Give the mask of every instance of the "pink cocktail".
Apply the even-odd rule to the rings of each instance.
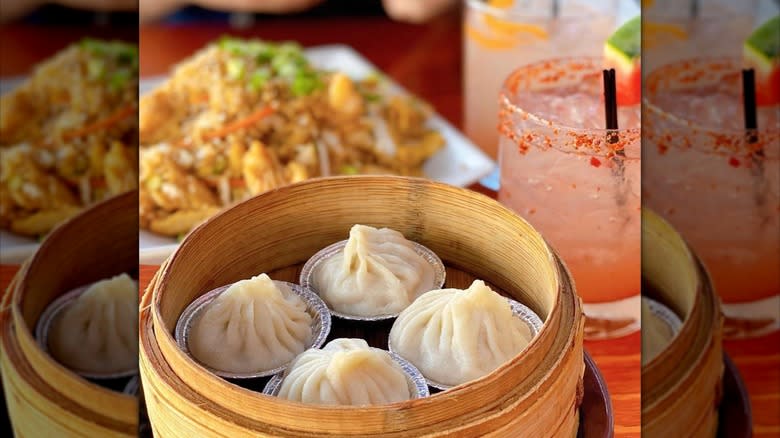
[[[606,131],[602,74],[604,66],[602,58],[571,58],[536,63],[514,71],[505,82],[500,99],[500,153],[501,186],[499,200],[519,213],[539,229],[561,256],[573,274],[578,293],[587,305],[586,335],[592,338],[616,336],[637,330],[639,321],[640,261],[640,105],[618,108],[619,130]]]
[[[506,1],[465,0],[463,43],[464,51],[464,124],[466,134],[491,157],[496,158],[498,145],[498,134],[496,130],[498,106],[497,98],[504,80],[516,67],[555,57],[582,56],[595,56],[601,54],[605,41],[614,29],[618,0],[574,0]]]
[[[724,304],[727,336],[734,337],[758,334],[777,329],[780,304],[780,144],[780,107],[776,105],[757,109],[757,129],[753,134],[745,130],[742,91],[742,61],[738,58],[708,58],[675,62],[653,71],[646,80],[644,137],[646,149],[643,195],[646,204],[669,221],[683,236],[702,259]]]

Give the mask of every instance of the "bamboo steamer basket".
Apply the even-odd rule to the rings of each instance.
[[[491,199],[477,193],[421,179],[384,176],[355,176],[311,180],[268,192],[230,208],[193,230],[156,274],[142,298],[140,363],[142,382],[152,429],[157,437],[213,436],[226,437],[270,436],[293,437],[377,436],[386,437],[456,436],[547,437],[575,436],[578,428],[583,376],[583,319],[580,302],[566,267],[529,223]],[[279,280],[295,281],[303,263],[321,248],[345,238],[354,223],[391,227],[438,253],[448,268],[446,287],[467,287],[474,278],[484,279],[496,289],[530,306],[546,323],[525,351],[486,377],[428,397],[384,406],[360,407],[331,407],[301,404],[275,398],[234,385],[207,372],[178,348],[172,334],[180,313],[196,297],[215,287],[264,272]]]
[[[642,260],[643,294],[666,305],[680,317],[683,323],[677,334],[657,357],[642,366],[642,434],[652,438],[672,435],[678,437],[715,437],[718,425],[718,408],[722,392],[722,380],[724,369],[722,343],[722,330],[723,320],[718,299],[705,268],[680,235],[666,222],[649,210],[642,210]]]
[[[125,272],[136,272],[138,249],[137,214],[138,192],[128,192],[95,205],[53,230],[34,255],[21,267],[4,296],[0,324],[2,335],[0,360],[4,390],[14,433],[17,437],[53,436],[60,437],[122,437],[137,436],[138,414],[137,397],[115,392],[84,379],[57,362],[40,348],[33,334],[38,319],[47,305],[60,295],[76,287]]]

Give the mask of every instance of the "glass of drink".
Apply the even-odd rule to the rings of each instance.
[[[643,0],[643,66],[648,72],[668,63],[697,56],[717,57],[740,55],[742,50],[742,43],[752,30],[758,6],[758,0],[655,0],[650,2]]]
[[[603,90],[604,59],[583,57],[542,61],[515,70],[505,81],[500,98],[499,131],[499,158],[501,181],[498,199],[524,217],[541,232],[562,257],[573,275],[578,293],[585,303],[586,337],[592,339],[616,337],[637,331],[640,319],[640,191],[640,105],[618,107],[618,130],[606,130]]]
[[[497,158],[498,136],[496,129],[498,108],[497,98],[504,80],[510,72],[519,66],[554,57],[581,56],[596,56],[602,53],[605,41],[614,29],[619,0],[466,0],[464,15],[464,124],[466,134],[492,158]]]
[[[701,58],[670,63],[654,71],[645,80],[645,124],[643,130],[645,145],[645,171],[643,175],[643,202],[671,223],[689,243],[702,259],[724,304],[723,309],[726,316],[724,335],[732,338],[758,335],[778,329],[780,321],[780,120],[780,105],[757,107],[757,130],[745,131],[741,58]],[[764,91],[756,88],[756,95]]]

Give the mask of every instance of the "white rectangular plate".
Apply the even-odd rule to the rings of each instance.
[[[36,239],[31,238],[15,234],[5,230],[0,230],[0,264],[7,265],[20,265],[37,250],[40,244]]]
[[[426,162],[424,172],[431,179],[456,186],[465,187],[475,183],[488,174],[495,167],[495,163],[439,114],[433,114],[429,122],[430,126],[440,132],[445,140],[445,147]],[[355,78],[361,78],[380,70],[349,46],[341,45],[325,45],[305,49],[305,53],[312,63],[320,68],[343,71]],[[140,230],[139,243],[139,260],[141,264],[160,264],[179,246],[175,239]],[[19,264],[34,253],[39,245],[37,240],[13,234],[5,230],[0,230],[0,264]],[[160,85],[167,78],[163,77],[142,78],[139,84],[140,94],[145,94]],[[21,83],[25,78],[16,77],[0,79],[0,94],[6,93]],[[407,92],[400,86],[388,78],[390,88],[399,92]]]
[[[425,174],[431,179],[456,186],[465,187],[477,182],[481,178],[490,173],[495,166],[495,162],[489,158],[467,138],[442,117],[437,114],[433,114],[429,123],[431,127],[439,131],[445,139],[445,147],[427,161],[424,167]],[[305,49],[306,55],[315,66],[325,69],[340,70],[355,78],[361,78],[379,70],[371,63],[350,47],[343,45],[324,45]],[[178,246],[176,240],[141,230],[139,244],[139,256],[141,264],[161,264]],[[165,77],[140,79],[140,94],[145,94],[161,84]],[[391,81],[390,85],[392,89],[404,92],[403,88]]]
[[[16,265],[20,264],[35,252],[40,245],[37,239],[27,237],[15,234],[3,229],[0,232],[0,264],[5,264]],[[23,77],[6,77],[0,79],[0,95],[6,93],[21,84],[26,79]]]

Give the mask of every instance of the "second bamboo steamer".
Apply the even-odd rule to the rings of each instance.
[[[50,436],[65,437],[132,437],[138,434],[138,398],[94,383],[80,376],[56,361],[40,347],[34,335],[34,327],[46,307],[59,296],[73,288],[124,272],[135,272],[137,268],[138,241],[136,216],[128,213],[137,210],[138,193],[134,191],[108,199],[86,210],[53,230],[32,258],[22,266],[3,297],[0,325],[1,336],[0,355],[4,391],[15,434],[20,437]]]
[[[642,212],[643,243],[642,254],[643,295],[659,302],[668,307],[682,322],[679,330],[657,356],[642,366],[642,435],[650,437],[661,437],[671,435],[682,437],[715,437],[718,425],[718,407],[722,393],[722,380],[724,369],[722,342],[723,319],[718,298],[705,268],[680,235],[666,222],[648,209]]]

